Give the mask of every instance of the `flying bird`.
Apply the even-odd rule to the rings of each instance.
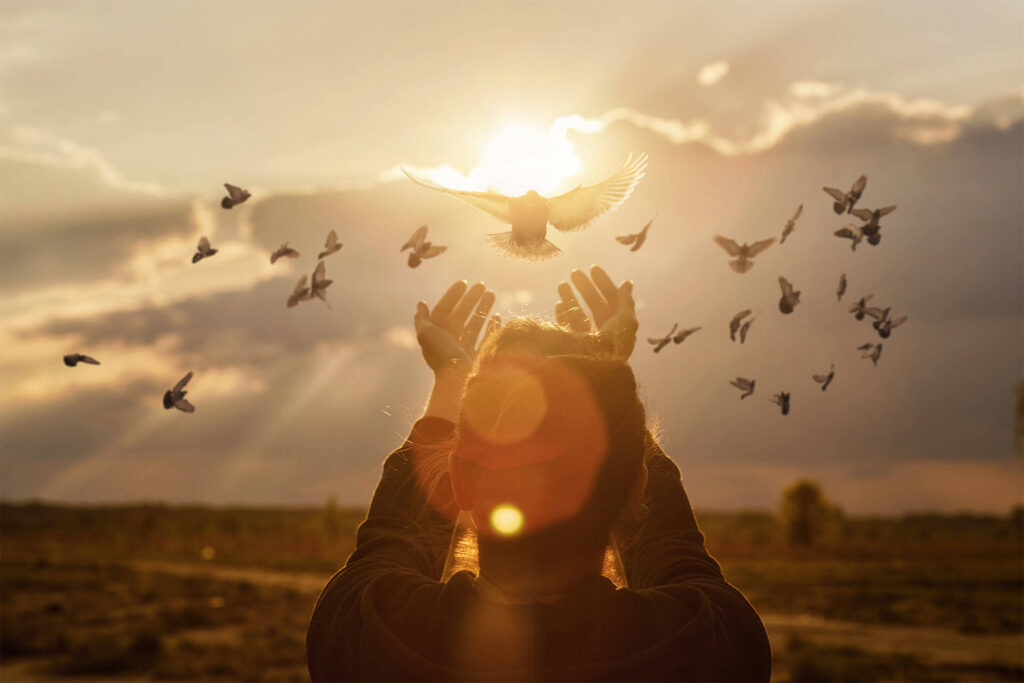
[[[754,393],[755,385],[755,380],[749,380],[742,377],[737,377],[737,379],[729,382],[730,384],[744,392],[740,397],[741,400]]]
[[[845,293],[847,288],[847,279],[845,273],[843,273],[840,278],[837,291],[837,297],[840,302]]]
[[[740,329],[741,321],[753,311],[750,309],[745,309],[734,316],[730,322],[729,326],[730,332],[730,340],[736,342],[736,332]]]
[[[880,232],[881,226],[879,222],[880,218],[894,211],[897,207],[894,205],[874,210],[863,209],[859,209],[852,211],[853,215],[866,222],[860,228],[861,232],[866,236],[869,244],[875,247],[880,241],[881,237]]]
[[[204,235],[198,240],[197,251],[192,257],[192,263],[194,264],[205,258],[210,257],[218,252],[218,249],[212,248],[208,239]]]
[[[287,300],[287,307],[290,308],[294,307],[303,301],[310,300],[313,296],[308,286],[306,286],[307,280],[307,275],[303,274],[298,281],[292,293]]]
[[[788,220],[783,230],[780,241],[780,245],[784,243],[789,234],[791,234],[795,229],[796,220],[798,219],[802,212],[803,208],[803,204],[800,204],[793,216]]]
[[[878,332],[881,338],[886,339],[890,337],[892,329],[906,322],[909,316],[905,315],[896,318],[890,317],[891,308],[885,308],[881,317],[875,320],[872,324],[873,328]]]
[[[849,307],[849,312],[854,314],[857,321],[863,320],[866,315],[868,315],[869,310],[881,312],[881,309],[871,308],[867,307],[867,303],[873,298],[873,294],[869,294],[859,299],[861,300]]]
[[[790,408],[790,393],[786,392],[781,392],[776,394],[769,400],[774,403],[780,406],[782,415],[788,415]]]
[[[87,355],[76,353],[65,355],[64,354],[63,359],[64,364],[69,367],[75,367],[80,362],[95,365],[100,365],[99,361]]]
[[[820,389],[824,392],[828,388],[834,377],[834,364],[831,365],[829,373],[825,375],[816,374],[812,375],[814,381],[822,385]]]
[[[273,264],[282,257],[295,258],[299,256],[299,252],[294,249],[289,247],[287,242],[285,242],[276,250],[270,255],[270,263]]]
[[[740,327],[739,332],[740,343],[743,344],[745,343],[745,339],[752,324],[756,319],[756,317],[748,320]]]
[[[861,175],[855,182],[849,192],[845,193],[837,188],[823,187],[824,191],[834,198],[833,208],[836,214],[851,213],[855,204],[860,198],[866,186],[867,180],[867,175]]]
[[[224,186],[228,192],[228,196],[222,198],[221,205],[223,209],[231,209],[236,205],[243,203],[251,197],[251,193],[246,190],[225,182]]]
[[[754,265],[752,259],[764,251],[775,242],[774,238],[759,241],[752,244],[739,245],[734,241],[719,235],[713,237],[714,241],[730,255],[737,258],[729,262],[729,266],[737,273],[747,273]]]
[[[324,262],[320,261],[313,272],[310,289],[310,298],[315,297],[319,298],[327,304],[329,309],[333,310],[326,297],[325,291],[334,281],[326,279],[325,268]]]
[[[800,296],[801,292],[794,290],[792,285],[783,277],[779,277],[778,279],[782,294],[779,303],[779,309],[784,314],[789,314],[793,312],[797,304],[800,304]]]
[[[681,343],[691,335],[696,332],[702,329],[699,325],[698,327],[681,330],[672,337],[672,341],[677,345]]]
[[[673,341],[673,336],[675,335],[678,328],[678,323],[676,323],[671,330],[665,337],[659,338],[647,338],[647,341],[654,346],[653,352],[657,353],[668,344]]]
[[[863,351],[861,358],[864,359],[871,359],[874,365],[877,365],[882,349],[882,343],[877,344],[867,343],[858,347],[858,350]]]
[[[849,239],[851,240],[851,250],[855,251],[860,242],[864,239],[864,233],[860,227],[852,224],[848,224],[832,233],[837,237]]]
[[[488,242],[506,256],[531,261],[542,261],[558,255],[561,251],[546,238],[548,224],[563,233],[585,229],[595,219],[617,208],[629,197],[644,174],[647,166],[646,153],[637,157],[629,156],[620,170],[602,182],[587,186],[580,186],[559,196],[547,198],[532,190],[518,197],[510,197],[493,191],[477,192],[449,188],[415,175],[407,170],[402,170],[412,181],[430,189],[448,193],[512,225],[509,232],[489,234]]]
[[[163,405],[165,409],[176,408],[184,412],[190,413],[194,412],[195,408],[185,397],[188,392],[183,389],[193,376],[193,372],[189,371],[173,388],[166,391],[163,397]]]
[[[328,234],[325,243],[325,249],[318,254],[318,259],[322,259],[329,255],[334,253],[342,248],[343,244],[339,242],[335,230],[332,229]]]
[[[447,247],[434,245],[425,239],[428,231],[428,226],[424,225],[415,231],[410,239],[401,247],[400,252],[411,249],[408,259],[408,264],[410,268],[416,268],[421,264],[422,260],[435,257],[446,251]]]
[[[635,252],[642,247],[646,240],[648,231],[655,219],[652,219],[642,228],[640,232],[633,234],[618,236],[614,238],[620,243],[626,245],[632,245],[629,251]]]

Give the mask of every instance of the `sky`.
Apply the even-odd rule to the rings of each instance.
[[[674,323],[703,330],[654,356],[642,340],[632,360],[646,404],[697,508],[776,508],[782,487],[806,475],[851,514],[890,514],[921,510],[1003,512],[1024,500],[1022,461],[1013,451],[1014,386],[1023,375],[1024,4],[1012,2],[872,2],[459,3],[447,2],[9,2],[0,12],[0,498],[87,503],[142,501],[253,505],[367,503],[385,458],[421,412],[431,382],[411,329],[416,300],[435,300],[454,279],[484,280],[496,291],[501,314],[551,316],[559,280],[593,263],[636,283],[641,337],[664,335]],[[469,206],[409,183],[400,167],[467,185],[501,183],[504,166],[488,156],[510,128],[538,135],[576,165],[547,179],[554,193],[601,180],[633,152],[649,154],[648,174],[621,208],[579,233],[548,233],[562,255],[540,264],[504,260],[484,239],[502,225]],[[884,222],[882,244],[851,249],[831,233],[849,221],[834,214],[822,186],[848,187],[863,172],[869,179],[862,206],[899,206]],[[845,311],[852,299],[868,293],[910,319],[887,340],[878,367],[860,358],[856,346],[879,338]],[[327,259],[332,310],[315,300],[287,310],[284,301],[333,228],[345,247]],[[713,234],[749,241],[776,236],[800,203],[805,209],[788,241],[767,250],[744,276],[732,272]],[[412,271],[397,248],[423,223],[448,252]],[[195,414],[163,411],[161,394],[191,369]],[[758,315],[745,345],[729,342],[728,320],[744,307]],[[254,198],[229,212],[219,207],[225,181],[248,187]],[[647,245],[635,254],[613,240],[654,218]],[[803,293],[794,315],[778,313],[779,275]],[[95,355],[103,365],[65,368],[60,356],[73,351]],[[780,389],[792,392],[793,411],[784,419],[767,399]],[[196,265],[189,261],[201,234],[221,251]],[[741,403],[729,379],[756,377],[757,392]],[[270,265],[269,253],[286,240],[302,255]],[[833,365],[837,378],[824,394],[810,378]],[[840,272],[850,281],[842,304],[834,296]]]

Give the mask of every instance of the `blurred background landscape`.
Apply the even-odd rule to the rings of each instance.
[[[9,2],[0,5],[0,611],[0,675],[5,679],[70,677],[263,680],[304,678],[303,633],[316,594],[346,557],[385,458],[420,414],[430,381],[411,330],[415,301],[435,299],[454,279],[486,280],[502,315],[552,315],[558,281],[595,262],[636,285],[641,337],[664,335],[674,323],[703,330],[654,356],[642,342],[631,361],[666,450],[679,464],[713,555],[767,619],[780,680],[1019,680],[1024,674],[1021,411],[1024,336],[1024,6],[1014,0],[909,2],[847,1],[576,3],[250,3]],[[435,178],[493,178],[506,159],[491,153],[512,135],[572,164],[544,180],[553,194],[603,179],[633,151],[650,155],[648,174],[620,209],[577,234],[548,234],[564,253],[541,265],[505,260],[484,239],[504,227],[472,208],[414,185],[399,173],[403,165]],[[882,243],[852,250],[831,234],[849,218],[835,215],[822,185],[846,188],[863,172],[869,179],[860,207],[899,206],[884,222]],[[889,338],[876,368],[855,347],[879,338],[846,307],[868,293],[909,320]],[[333,229],[345,247],[326,260],[331,310],[316,300],[288,310],[284,302]],[[805,209],[787,243],[769,248],[746,275],[733,274],[713,234],[746,242],[775,237],[800,203]],[[398,248],[423,223],[446,253],[411,270]],[[194,415],[163,410],[160,396],[189,370]],[[759,315],[744,345],[728,341],[728,321],[745,307]],[[219,207],[224,181],[247,187],[254,197],[229,212]],[[778,313],[779,275],[803,293],[794,315]],[[614,240],[654,218],[646,245],[634,254]],[[74,351],[96,356],[103,365],[66,368],[60,356]],[[729,379],[755,377],[758,393],[741,403]],[[203,234],[221,251],[194,266],[189,260]],[[269,253],[287,240],[302,256],[269,264]],[[791,391],[793,411],[783,419],[767,397]],[[825,394],[810,378],[833,365],[837,376]],[[841,304],[834,295],[841,272],[850,284]]]

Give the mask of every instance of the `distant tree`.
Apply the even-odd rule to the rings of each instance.
[[[780,518],[788,540],[793,545],[811,546],[821,538],[827,529],[840,514],[838,509],[826,500],[819,484],[810,479],[801,479],[784,490],[780,510]]]

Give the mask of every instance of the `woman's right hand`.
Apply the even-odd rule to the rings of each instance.
[[[614,342],[616,356],[624,361],[628,360],[635,346],[638,327],[633,296],[633,281],[626,281],[617,286],[602,268],[596,265],[591,268],[590,278],[580,270],[573,270],[570,279],[590,310],[590,318],[580,305],[569,283],[563,281],[558,286],[560,300],[555,304],[556,321],[578,332],[599,332],[611,335]]]
[[[476,354],[479,344],[500,325],[500,318],[497,314],[487,319],[496,297],[481,281],[469,287],[465,281],[458,281],[449,288],[432,309],[423,301],[418,302],[414,320],[416,333],[425,361],[436,374],[452,371],[468,373]],[[486,322],[488,327],[481,338],[480,334]]]

